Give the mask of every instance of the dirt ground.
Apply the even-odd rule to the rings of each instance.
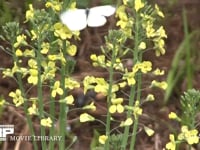
[[[179,125],[175,122],[168,119],[169,112],[174,111],[180,113],[180,101],[179,103],[180,94],[185,90],[184,78],[176,87],[169,101],[170,102],[163,106],[163,98],[164,92],[160,90],[155,90],[156,100],[152,103],[147,103],[143,105],[144,114],[140,117],[140,123],[150,127],[155,130],[155,135],[151,137],[146,136],[144,131],[138,132],[136,147],[137,150],[162,150],[167,142],[169,141],[168,137],[171,132],[170,128],[178,129]],[[184,37],[182,15],[182,8],[185,7],[187,11],[189,30],[190,32],[200,28],[200,0],[180,0],[177,3],[170,6],[168,0],[156,0],[164,12],[166,17],[163,22],[162,22],[166,30],[168,37],[166,41],[166,55],[159,57],[155,57],[153,52],[149,52],[144,55],[144,59],[152,61],[154,66],[165,70],[166,74],[170,70],[172,59]],[[100,50],[99,46],[103,43],[103,36],[107,34],[107,29],[114,26],[115,19],[111,17],[109,25],[95,29],[87,29],[81,32],[82,40],[79,44],[78,42],[79,52],[76,58],[77,62],[74,74],[73,75],[76,79],[81,80],[84,76],[89,74],[91,75],[106,76],[103,70],[95,70],[92,66],[89,58],[92,53],[100,54]],[[28,131],[25,121],[23,110],[10,106],[3,110],[0,115],[0,124],[15,124],[15,129],[17,135],[26,135]],[[80,126],[72,125],[72,130],[78,138],[78,142],[73,147],[74,150],[89,150],[89,145],[92,138],[93,128],[102,128],[98,123],[87,123]],[[0,95],[9,100],[8,94],[11,90],[15,90],[17,87],[14,81],[10,79],[2,77],[2,73],[0,71]],[[11,150],[20,146],[19,150],[31,149],[30,143],[23,143],[5,142],[0,144],[1,150]],[[12,67],[12,59],[4,52],[0,49],[0,67]],[[195,72],[194,84],[196,89],[200,89],[200,85],[198,84],[200,77],[200,71]],[[200,43],[198,43],[196,49],[198,52],[200,48]],[[95,114],[97,117],[102,115],[101,112]],[[0,45],[4,46],[6,44],[0,41]],[[78,92],[74,94],[78,97],[80,93]],[[166,76],[161,79],[165,80]],[[194,64],[198,66],[199,64]]]

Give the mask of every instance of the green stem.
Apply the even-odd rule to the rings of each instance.
[[[55,99],[52,97],[50,97],[50,116],[54,117],[55,118]],[[54,146],[55,143],[54,140],[50,141],[49,146],[49,148],[50,150],[54,150],[55,149]],[[53,125],[50,129],[50,136],[55,136],[55,129]],[[54,86],[53,85],[53,83],[51,80],[50,82],[50,87]],[[55,121],[55,119],[53,120]]]
[[[122,148],[120,149],[125,150],[126,148],[129,135],[130,126],[126,126],[124,130],[124,134],[122,142]],[[135,94],[135,86],[134,84],[131,88],[130,93],[129,104],[127,105],[132,106],[133,106],[134,102]],[[127,118],[130,118],[132,114],[132,112],[133,111],[129,110],[128,109]]]
[[[110,108],[111,104],[112,93],[113,79],[114,71],[113,66],[115,62],[116,58],[115,45],[112,52],[111,65],[109,69],[109,86],[108,91],[107,102],[108,106],[106,107],[109,109]],[[111,115],[110,112],[108,111],[110,110],[107,111],[106,126],[106,134],[108,137],[108,138],[105,144],[105,150],[109,150],[110,133]]]
[[[42,41],[41,43],[40,38],[39,36],[37,43],[36,55],[37,55],[36,59],[37,63],[38,75],[37,92],[38,96],[39,109],[40,119],[43,119],[44,115],[44,110],[43,95],[42,85],[41,74],[42,74],[41,71],[41,64],[42,56],[40,52],[41,48],[41,45]],[[45,136],[46,135],[45,132],[45,127],[43,126],[41,126],[41,136]],[[41,141],[42,147],[42,149],[46,149],[46,143],[45,141]]]
[[[31,136],[35,136],[35,134],[32,122],[30,115],[28,115],[28,101],[26,100],[25,99],[24,104],[23,106],[26,118],[29,128],[31,135]],[[17,74],[17,78],[18,84],[20,89],[23,94],[24,99],[26,96],[25,91],[24,89],[22,80],[21,75],[20,76],[18,72]],[[36,141],[34,140],[33,139],[33,144],[34,150],[38,150],[38,146]]]
[[[25,114],[27,123],[28,123],[29,128],[31,135],[31,136],[35,136],[35,134],[32,122],[30,115],[28,115],[28,101],[26,100],[25,99],[23,107]],[[16,74],[17,78],[17,83],[18,85],[20,90],[21,90],[23,98],[26,99],[26,94],[25,90],[23,86],[22,75],[21,77],[20,73],[18,73]],[[15,52],[14,47],[12,47],[13,56],[14,63],[15,61],[17,64],[17,66],[19,66],[18,64],[18,59],[15,55]],[[34,150],[38,150],[38,146],[36,142],[37,141],[33,141],[33,144]],[[11,41],[11,44],[12,46],[14,45],[14,41]]]
[[[135,33],[135,46],[133,52],[133,63],[135,64],[139,61],[140,63],[142,56],[139,52],[138,48],[139,42],[139,37],[140,39],[139,34],[140,30],[139,25],[139,17],[137,12],[135,12],[136,17],[134,29]],[[133,126],[131,141],[130,146],[130,150],[134,150],[135,143],[136,139],[136,134],[138,126],[138,118],[135,118]],[[141,92],[141,73],[139,72],[137,72],[135,76],[136,78],[135,92],[137,93],[137,100],[140,100]],[[132,106],[135,104],[130,105]]]
[[[137,12],[135,13],[136,17],[134,29],[135,33],[134,45],[133,56],[133,64],[136,64],[138,60],[140,61],[139,50],[138,51],[139,37],[139,18]],[[129,106],[134,106],[134,101],[136,91],[138,92],[140,91],[141,80],[139,76],[141,76],[141,74],[140,73],[136,73],[135,78],[136,76],[136,85],[133,85],[131,88],[129,102]],[[138,125],[138,119],[135,119],[133,127],[131,142],[130,149],[134,149],[136,134],[137,129]],[[122,150],[125,150],[127,145],[129,133],[130,127],[128,126],[126,127],[125,127],[123,140],[122,143]],[[127,117],[130,117],[131,115],[131,110],[128,110]],[[137,93],[137,98],[139,101],[140,97],[140,93],[138,93]],[[137,90],[136,90],[136,86],[137,86]]]
[[[59,136],[63,137],[61,138],[63,139],[59,141],[59,148],[60,150],[64,150],[65,148],[65,144],[66,128],[66,117],[69,110],[68,106],[64,103],[60,103],[60,107],[59,122]],[[64,91],[64,93],[61,97],[61,99],[64,99],[65,98],[67,94],[67,90],[65,90],[65,78],[67,74],[68,76],[68,70],[69,68],[65,65],[69,65],[67,63],[61,62],[61,87]],[[66,54],[64,50],[66,49],[66,43],[64,40],[63,45],[63,55],[66,56]]]
[[[135,118],[135,119],[132,132],[131,142],[130,146],[130,150],[133,150],[135,145],[136,137],[136,135],[138,127],[138,118]],[[140,103],[141,96],[141,92],[142,78],[142,74],[143,73],[139,72],[137,74],[137,101],[138,99]]]

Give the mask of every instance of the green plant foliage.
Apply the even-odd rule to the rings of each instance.
[[[192,128],[194,127],[196,122],[195,121],[196,116],[198,113],[200,109],[200,91],[194,89],[190,89],[186,92],[183,93],[185,94],[181,96],[181,104],[182,114],[183,114],[181,118],[182,118],[182,124],[185,125],[190,126],[188,127]]]

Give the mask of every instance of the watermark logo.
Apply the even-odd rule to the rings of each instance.
[[[13,134],[14,132],[14,125],[0,125],[0,141],[6,141],[6,135]]]
[[[62,140],[62,136],[43,136],[31,135],[33,136],[26,135],[22,136],[24,135],[11,135],[9,134],[14,134],[14,125],[0,125],[0,141],[7,141],[5,140],[12,141],[60,141]],[[8,139],[7,136],[7,135],[10,135]]]

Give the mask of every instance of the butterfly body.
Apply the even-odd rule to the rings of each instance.
[[[97,27],[102,26],[107,22],[106,17],[113,15],[115,11],[115,7],[108,5],[104,5],[106,6],[99,6],[88,9],[71,9],[64,12],[60,15],[60,18],[63,24],[65,24],[69,29],[73,31],[80,30],[81,30],[87,27],[87,26],[92,27]]]

